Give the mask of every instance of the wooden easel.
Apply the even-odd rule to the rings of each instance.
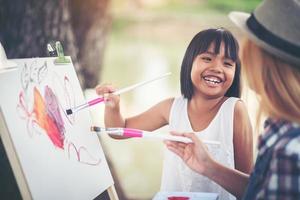
[[[2,142],[0,150],[5,150],[5,152],[0,152],[5,154],[9,162],[10,169],[3,167],[4,162],[0,164],[2,164],[1,170],[3,174],[7,174],[10,180],[5,180],[2,176],[0,180],[1,185],[9,183],[10,191],[2,191],[0,194],[4,199],[18,199],[20,195],[24,200],[31,200],[32,196],[27,183],[19,160],[11,138],[4,118],[3,113],[0,106],[0,138]],[[110,200],[119,200],[118,196],[115,189],[115,185],[111,185],[106,191],[99,195],[98,199],[105,200],[107,199],[104,193],[108,194]]]
[[[33,198],[20,161],[19,156],[14,145],[14,142],[10,132],[9,127],[5,118],[2,105],[0,105],[0,155],[3,155],[0,160],[0,175],[4,173],[5,177],[4,179],[3,175],[0,179],[0,197],[6,199],[21,199],[29,200],[33,199]],[[14,62],[7,60],[6,55],[2,46],[0,42],[0,71],[6,70],[2,68],[12,69],[16,67]],[[115,189],[114,184],[112,184],[101,194],[96,198],[100,200],[107,200],[107,193],[110,200],[119,200],[118,196]],[[59,51],[57,60],[58,64],[62,64],[65,62],[71,63],[70,60],[68,61],[69,58],[65,58],[61,46],[59,46],[60,51]],[[10,190],[6,192],[3,188]],[[2,187],[3,185],[8,187]]]

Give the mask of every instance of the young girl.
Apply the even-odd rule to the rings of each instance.
[[[207,144],[208,149],[213,157],[220,162],[230,168],[234,168],[248,174],[252,166],[252,130],[244,103],[239,99],[240,95],[240,62],[238,56],[238,43],[231,33],[223,28],[218,29],[208,29],[200,32],[194,36],[187,49],[181,67],[181,75],[180,79],[182,96],[177,98],[170,98],[163,101],[154,106],[145,112],[133,117],[124,120],[120,112],[119,101],[119,97],[110,93],[107,97],[107,102],[105,108],[105,123],[106,127],[124,127],[135,128],[149,131],[153,131],[165,125],[169,125],[170,130],[194,132],[201,139],[215,141],[219,143],[214,145]],[[212,181],[192,171],[183,163],[179,157],[166,149],[161,186],[161,190],[166,191],[214,192],[219,193],[221,199],[232,199],[233,197],[219,186]],[[114,88],[110,85],[96,87],[97,94],[101,95],[114,92]]]
[[[258,146],[259,150],[254,169],[250,176],[229,168],[223,164],[217,161],[209,155],[201,142],[194,134],[185,133],[184,135],[192,139],[194,143],[188,145],[181,143],[167,141],[167,147],[183,159],[187,165],[197,172],[213,180],[224,187],[238,198],[243,198],[244,200],[285,199],[300,199],[300,80],[300,26],[299,22],[300,14],[300,5],[299,1],[293,0],[286,1],[276,0],[265,0],[255,10],[252,15],[239,12],[234,12],[230,14],[230,18],[245,32],[249,38],[245,42],[242,52],[243,58],[243,64],[250,88],[254,90],[260,98],[260,102],[259,117],[263,114],[268,117],[264,125],[265,129],[260,138]]]

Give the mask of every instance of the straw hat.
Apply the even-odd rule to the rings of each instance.
[[[241,29],[246,33],[248,37],[258,45],[270,53],[288,62],[294,63],[300,67],[300,0],[264,0],[254,11],[251,15],[247,13],[234,11],[229,14],[229,18]]]

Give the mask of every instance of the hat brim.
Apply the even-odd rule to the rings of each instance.
[[[248,13],[236,11],[232,11],[228,15],[231,21],[248,36],[248,38],[254,42],[256,44],[270,53],[279,57],[289,62],[300,64],[300,62],[299,58],[296,58],[288,54],[281,50],[274,47],[257,37],[248,27],[246,23],[247,23],[247,20],[250,16],[250,14]]]
[[[263,41],[262,41],[254,35],[248,27],[246,23],[247,19],[251,16],[250,15],[249,13],[235,11],[231,12],[230,11],[229,15],[228,15],[232,22],[240,29],[249,37],[249,39],[253,40],[256,44],[263,47],[263,49],[266,44],[261,44],[265,42]]]
[[[228,15],[232,22],[234,23],[240,28],[245,31],[248,30],[246,23],[246,21],[250,16],[250,14],[249,13],[234,11],[233,11],[228,14],[230,15]]]

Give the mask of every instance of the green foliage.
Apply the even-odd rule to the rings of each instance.
[[[215,9],[222,12],[229,12],[235,10],[239,11],[252,12],[254,9],[262,0],[208,0],[207,2],[207,6],[213,9]]]
[[[125,28],[127,28],[131,25],[136,23],[137,20],[136,19],[132,19],[129,17],[115,17],[115,19],[113,21],[112,27],[113,33],[117,33],[121,31]]]
[[[153,10],[167,11],[183,13],[189,12],[191,13],[204,12],[208,11],[209,12],[214,11],[218,12],[227,13],[234,10],[241,11],[250,12],[263,0],[204,0],[192,1],[184,0],[186,1],[178,0],[168,0],[161,6],[153,8],[149,8]]]

